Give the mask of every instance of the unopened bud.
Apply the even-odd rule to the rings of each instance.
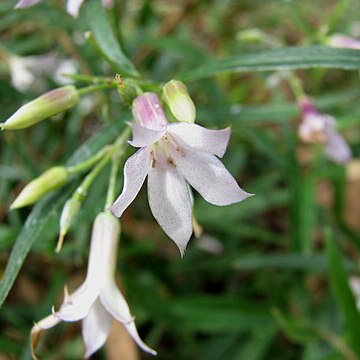
[[[172,80],[163,86],[163,91],[164,97],[172,113],[178,121],[185,122],[194,123],[196,115],[196,111],[195,106],[188,92],[187,88],[184,83],[176,80]]]
[[[59,238],[56,249],[56,252],[60,252],[63,242],[64,238],[66,235],[69,229],[73,219],[77,214],[80,210],[81,204],[80,200],[77,198],[72,197],[66,202],[62,211],[60,219],[60,233]]]
[[[76,105],[79,101],[79,94],[76,88],[72,85],[68,85],[48,92],[22,106],[4,123],[0,123],[0,130],[14,130],[26,128],[31,126],[51,116],[64,111]]]
[[[30,182],[21,192],[12,204],[10,208],[13,209],[21,208],[35,203],[47,193],[52,190],[60,187],[65,184],[68,178],[68,173],[65,167],[59,166],[49,169],[37,178]]]
[[[135,85],[132,81],[130,81],[127,79],[122,79],[122,78],[118,73],[115,77],[118,86],[117,88],[120,95],[123,103],[126,107],[130,107],[132,103],[138,94],[137,93],[137,89]]]

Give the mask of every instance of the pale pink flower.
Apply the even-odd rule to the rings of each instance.
[[[348,162],[352,156],[351,151],[349,146],[341,134],[336,129],[336,119],[328,114],[321,114],[316,108],[311,99],[305,97],[300,100],[299,104],[302,115],[302,120],[299,127],[299,136],[301,140],[307,143],[323,143],[326,156],[333,161],[340,164]]]
[[[230,137],[230,129],[216,130],[209,130],[193,123],[179,123],[169,124],[164,113],[156,93],[145,93],[134,100],[132,109],[135,122],[132,123],[133,139],[129,142],[132,146],[140,148],[137,152],[128,159],[124,168],[124,184],[123,191],[110,209],[119,218],[135,198],[148,176],[148,196],[150,208],[155,218],[165,232],[177,244],[182,256],[192,233],[192,206],[190,185],[201,194],[204,199],[210,203],[221,206],[232,204],[247,199],[250,195],[240,188],[236,181],[218,158],[224,156]]]
[[[328,45],[332,47],[341,48],[355,49],[360,50],[360,40],[350,36],[341,34],[335,34],[331,36],[330,36],[328,40]]]
[[[121,322],[127,331],[141,349],[155,356],[155,351],[148,347],[140,338],[134,322],[134,318],[131,314],[127,302],[117,287],[114,278],[116,262],[117,247],[120,231],[119,221],[110,212],[104,212],[97,216],[93,227],[87,274],[85,281],[77,290],[70,295],[65,290],[65,299],[59,310],[53,313],[34,325],[31,334],[32,351],[36,344],[42,331],[50,328],[62,321],[70,322],[82,320],[82,334],[86,349],[85,358],[89,357],[104,344],[108,336],[113,318]]]
[[[349,285],[351,289],[355,299],[357,308],[360,310],[360,278],[357,276],[350,276],[349,279]]]
[[[78,17],[80,8],[84,0],[67,0],[67,6],[66,4],[67,11],[70,15],[74,17]],[[16,9],[21,8],[25,8],[30,7],[40,2],[42,0],[19,0],[15,7]],[[102,0],[102,3],[104,7],[108,8],[112,7],[113,3],[113,0]]]

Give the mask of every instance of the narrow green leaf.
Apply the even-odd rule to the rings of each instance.
[[[43,236],[47,228],[47,225],[56,219],[63,204],[70,195],[72,190],[72,186],[68,186],[50,194],[38,203],[34,207],[16,241],[11,253],[3,276],[0,282],[0,307],[1,307],[13,285],[26,257],[34,243]],[[67,163],[69,165],[82,161],[96,152],[105,145],[115,139],[123,122],[119,121],[116,121],[106,126],[79,148],[77,152],[71,157]]]
[[[331,286],[335,297],[344,317],[349,342],[356,354],[360,357],[360,343],[359,339],[360,329],[360,315],[356,307],[356,303],[348,284],[348,275],[346,272],[341,254],[338,247],[335,242],[332,232],[330,230],[326,232],[326,249],[329,267],[329,274]]]
[[[187,81],[210,77],[218,73],[231,72],[258,71],[275,71],[295,69],[316,68],[335,68],[347,70],[360,70],[360,52],[357,50],[343,49],[339,49],[321,46],[311,46],[307,47],[291,47],[266,51],[244,55],[238,55],[228,58],[209,62],[197,68],[177,77],[183,81]]]
[[[132,62],[127,58],[118,42],[112,29],[105,11],[99,0],[93,0],[91,1],[87,1],[84,5],[87,22],[94,37],[97,45],[106,59],[113,65],[113,67],[123,75],[128,75],[136,78],[139,74]]]

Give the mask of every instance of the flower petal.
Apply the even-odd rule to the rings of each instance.
[[[118,288],[113,280],[110,280],[104,285],[100,293],[100,300],[105,308],[114,318],[123,323],[129,322],[133,321],[133,317],[130,312],[128,305],[125,299]]]
[[[16,4],[15,9],[21,8],[25,8],[30,7],[40,2],[42,0],[21,0]]]
[[[327,133],[327,141],[325,147],[325,152],[328,157],[336,163],[343,164],[347,162],[351,159],[352,155],[351,150],[349,146],[343,137],[338,133],[331,129]]]
[[[96,300],[90,310],[89,314],[83,319],[82,326],[82,335],[86,350],[85,354],[85,358],[88,358],[100,348],[104,345],[108,336],[110,330],[112,319],[111,315],[108,313],[99,300]]]
[[[194,189],[199,192],[206,201],[215,205],[222,206],[232,204],[246,199],[251,195],[240,188],[236,181],[221,162],[220,160],[213,155],[205,153],[197,153],[189,150],[187,151],[179,152],[173,151],[173,156],[178,169]]]
[[[184,178],[173,165],[156,162],[155,166],[149,171],[148,180],[148,192],[149,204],[154,217],[166,233],[176,244],[183,256],[187,244],[192,234],[192,208],[190,196],[187,185]]]
[[[35,354],[35,348],[40,339],[42,334],[44,330],[51,328],[56,325],[61,321],[58,317],[52,314],[34,324],[34,325],[31,330],[30,339],[31,352],[33,359],[37,358]]]
[[[138,333],[134,322],[134,318],[131,314],[127,303],[125,299],[116,285],[115,282],[111,281],[104,286],[100,294],[100,300],[107,311],[116,319],[124,325],[126,329],[133,339],[141,349],[156,356],[157,353],[152,349],[145,344],[141,339]]]
[[[74,18],[78,17],[80,8],[84,0],[67,0],[67,13],[74,17]]]
[[[195,124],[185,123],[179,123],[177,124],[172,124],[168,126],[169,133],[173,136],[175,141],[180,143],[179,145],[185,146],[193,150],[196,150],[208,153],[214,154],[220,157],[224,155],[229,142],[231,132],[229,127],[221,130],[213,130],[207,129]]]
[[[139,347],[144,351],[149,353],[153,355],[157,355],[157,352],[145,344],[141,339],[137,331],[134,320],[130,323],[125,323],[124,325],[127,331]]]
[[[89,312],[99,293],[98,288],[99,285],[93,281],[94,282],[85,281],[75,292],[65,299],[58,312],[54,313],[58,318],[64,321],[69,321],[69,322],[81,320],[87,316]]]
[[[120,217],[124,211],[130,204],[135,198],[144,182],[149,170],[150,166],[150,152],[148,148],[143,148],[139,150],[126,161],[124,168],[124,186],[122,192],[115,202],[111,207],[110,210],[115,216]]]
[[[148,146],[154,143],[160,139],[164,134],[165,136],[166,128],[165,126],[163,130],[154,130],[146,128],[136,123],[131,123],[133,139],[127,143],[135,147],[143,147]]]

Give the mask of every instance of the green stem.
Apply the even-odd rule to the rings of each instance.
[[[117,86],[116,82],[113,82],[109,83],[101,84],[97,85],[93,85],[79,89],[78,92],[80,96],[84,96],[90,93],[100,90],[107,89],[116,88]]]
[[[114,154],[112,160],[112,167],[110,176],[105,206],[105,210],[109,208],[113,203],[115,199],[116,189],[116,184],[117,176],[119,171],[120,163],[120,159],[123,154],[124,150],[123,146],[125,142],[129,136],[131,131],[130,127],[125,129],[121,136],[117,140],[114,145]]]
[[[79,173],[87,170],[92,166],[98,162],[111,148],[111,146],[109,145],[103,148],[91,157],[80,163],[73,166],[67,168],[68,173],[71,174]]]
[[[291,71],[287,77],[288,82],[296,99],[299,100],[302,98],[306,96],[300,79],[292,72]]]

